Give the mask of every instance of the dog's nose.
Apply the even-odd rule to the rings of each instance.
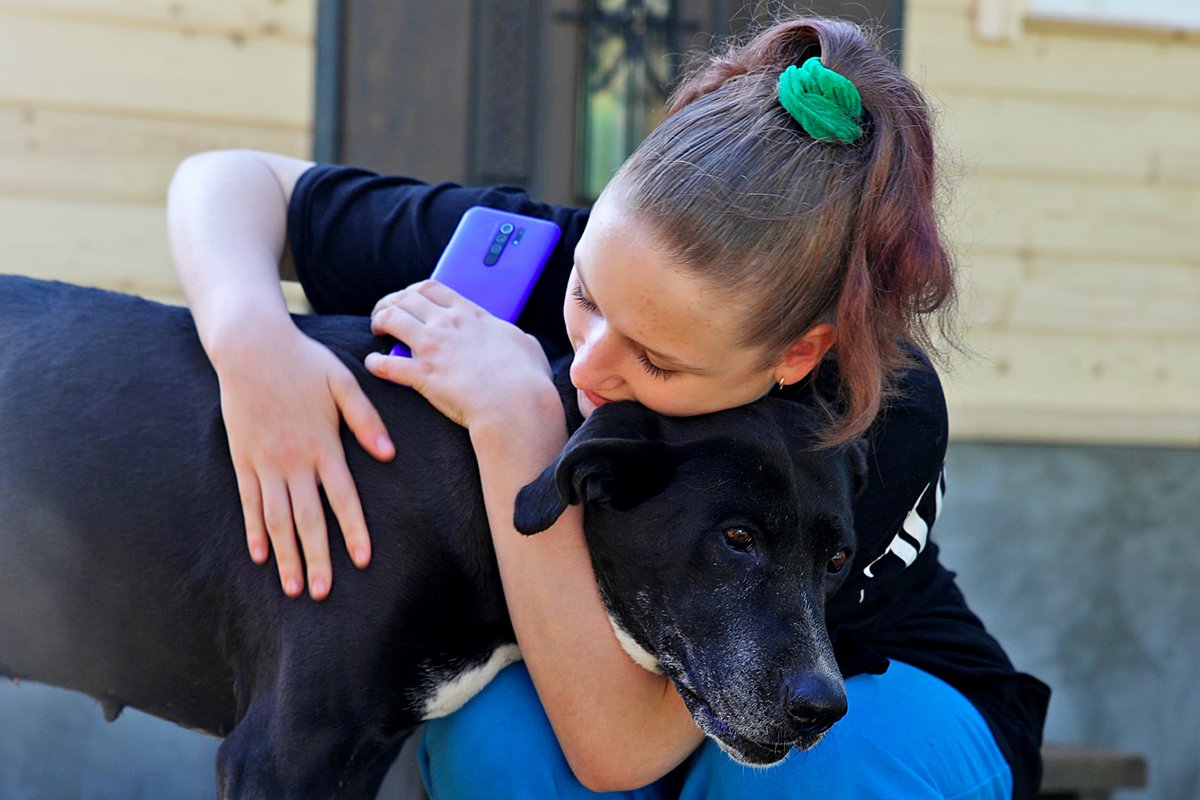
[[[844,716],[848,707],[844,689],[838,684],[811,673],[800,676],[796,676],[785,681],[785,703],[788,714],[797,727],[799,733],[806,735],[815,735],[823,733]]]

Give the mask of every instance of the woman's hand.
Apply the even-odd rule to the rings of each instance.
[[[311,596],[319,601],[328,595],[332,585],[328,532],[318,487],[322,487],[342,529],[346,547],[354,563],[361,568],[370,563],[370,543],[359,498],[348,468],[338,430],[341,417],[365,449],[378,460],[390,460],[396,454],[382,421],[351,373],[327,348],[303,335],[288,319],[282,323],[243,328],[227,348],[218,349],[213,358],[220,384],[221,404],[244,513],[248,548],[255,563],[267,562],[269,538],[285,593],[293,598],[302,594],[305,584],[304,564]],[[296,539],[303,551],[303,566]]]
[[[372,330],[377,334],[388,334],[404,342],[414,354],[412,358],[386,356],[378,354],[369,355],[365,365],[376,376],[414,388],[448,418],[465,427],[503,419],[516,409],[527,408],[532,394],[552,387],[550,366],[538,341],[508,322],[496,318],[445,285],[429,279],[382,298],[372,312]]]

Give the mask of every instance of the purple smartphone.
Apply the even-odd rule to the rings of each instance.
[[[561,235],[559,227],[551,221],[475,205],[465,212],[430,277],[455,290],[496,317],[513,323],[517,319]],[[411,357],[411,351],[399,341],[391,348],[390,355]]]

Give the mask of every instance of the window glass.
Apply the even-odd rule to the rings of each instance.
[[[622,162],[661,120],[668,89],[676,70],[675,45],[678,26],[677,0],[587,0],[585,16],[585,68],[581,71],[580,102],[581,114],[580,181],[579,192],[584,200],[594,200]]]

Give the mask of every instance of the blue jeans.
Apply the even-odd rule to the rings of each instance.
[[[936,798],[940,800],[1012,800],[1011,774],[983,718],[967,699],[943,681],[906,664],[894,662],[884,675],[860,675],[845,681],[850,711],[815,748],[807,752],[793,751],[782,763],[766,769],[747,767],[732,760],[708,739],[678,772],[642,790],[595,794],[577,782],[560,750],[523,663],[505,668],[490,685],[455,714],[428,723],[419,749],[419,767],[431,800],[581,798],[640,800],[730,800],[734,798],[813,798],[817,800],[884,800]]]

